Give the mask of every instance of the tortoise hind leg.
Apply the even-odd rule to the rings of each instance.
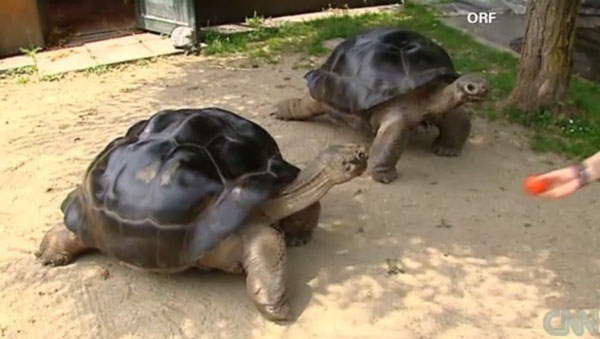
[[[59,266],[66,265],[72,262],[81,254],[92,249],[85,245],[83,241],[65,225],[69,225],[70,229],[77,229],[81,230],[84,225],[83,209],[78,198],[80,191],[80,186],[78,186],[70,192],[69,192],[61,204],[60,208],[64,215],[64,224],[55,226],[46,233],[41,242],[38,251],[35,252],[35,256],[40,259],[44,265]]]
[[[311,95],[307,91],[302,98],[293,98],[280,101],[275,105],[269,115],[281,120],[306,120],[323,114],[327,111],[323,105],[313,99]]]
[[[277,322],[284,322],[290,320],[290,313],[287,296],[287,263],[285,242],[282,233],[267,225],[255,224],[247,227],[240,232],[243,243],[243,248],[242,264],[246,274],[246,285],[247,293],[261,313],[269,320]]]
[[[436,120],[434,124],[438,127],[439,133],[433,144],[434,153],[440,156],[458,156],[460,153],[470,133],[471,127],[470,119],[468,113],[462,109],[458,108],[445,113]]]
[[[43,238],[38,251],[35,252],[35,256],[40,259],[44,265],[59,266],[66,265],[72,262],[81,254],[92,249],[85,246],[81,240],[72,232],[63,225],[57,225],[48,231]]]
[[[278,228],[284,232],[286,245],[291,247],[305,245],[310,241],[313,231],[317,227],[320,215],[321,207],[320,202],[317,201],[306,208],[288,217],[283,219],[278,222]]]

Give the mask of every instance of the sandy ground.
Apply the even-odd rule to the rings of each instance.
[[[309,245],[289,250],[292,307],[297,319],[287,327],[265,322],[246,296],[243,276],[193,271],[175,276],[136,272],[98,254],[89,255],[64,268],[44,268],[32,255],[46,230],[62,220],[58,206],[69,189],[78,182],[90,160],[109,140],[123,133],[130,124],[162,108],[216,106],[233,110],[263,125],[276,137],[286,157],[300,166],[328,144],[361,140],[356,134],[325,122],[278,122],[266,117],[263,112],[274,100],[302,93],[304,69],[292,58],[275,65],[252,65],[244,60],[222,61],[180,56],[143,66],[132,66],[103,75],[71,76],[57,82],[36,82],[18,86],[14,80],[0,84],[0,146],[2,150],[0,174],[0,337],[15,338],[547,338],[542,325],[543,315],[552,308],[592,308],[600,306],[599,208],[597,199],[600,187],[592,186],[569,199],[553,202],[535,200],[521,193],[521,180],[531,172],[544,171],[566,163],[558,157],[529,152],[524,134],[519,128],[477,120],[464,154],[458,158],[439,158],[429,151],[430,135],[414,138],[398,166],[403,176],[391,185],[378,184],[363,177],[333,189],[324,199],[321,224]]]

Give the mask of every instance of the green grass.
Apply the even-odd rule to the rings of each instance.
[[[25,67],[20,67],[11,69],[4,71],[0,71],[0,79],[19,78],[24,78],[35,73],[36,71],[36,67],[34,66],[23,66]]]
[[[35,54],[36,56],[38,52],[42,50],[42,48],[38,46],[31,46],[33,47],[25,48],[20,48],[20,51],[24,54],[31,57],[35,57]]]
[[[85,69],[84,72],[86,75],[90,75],[94,74],[97,75],[104,74],[109,72],[111,68],[111,66],[107,65],[98,65],[100,66],[96,66]]]
[[[137,60],[130,62],[107,65],[100,65],[77,71],[48,75],[39,75],[37,72],[37,67],[34,65],[11,69],[4,71],[0,71],[0,80],[13,80],[18,84],[24,85],[36,80],[44,82],[55,82],[63,79],[70,75],[77,74],[83,74],[84,76],[101,75],[119,70],[129,66],[146,66],[156,62],[160,59],[167,57],[160,56]]]
[[[65,77],[66,75],[66,73],[57,73],[59,74],[44,75],[39,78],[41,80],[39,81],[43,81],[52,82],[59,81]]]
[[[257,15],[257,13],[255,10],[254,13],[252,17],[246,18],[246,23],[249,27],[258,28],[262,26],[265,20],[265,18],[261,15]]]
[[[277,54],[283,52],[306,52],[313,55],[328,52],[320,45],[323,41],[337,37],[349,37],[378,24],[388,24],[404,20],[402,16],[392,13],[383,13],[379,14],[369,14],[358,16],[340,15],[303,23],[289,23],[276,27],[268,27],[258,26],[253,32],[235,33],[220,33],[211,30],[204,32],[203,38],[206,46],[201,53],[208,55],[226,55],[226,54],[251,52],[259,49],[265,51],[260,55]]]
[[[28,83],[29,83],[30,79],[29,77],[21,76],[17,78],[16,81],[19,84],[24,85]]]
[[[533,131],[532,148],[539,151],[554,151],[565,155],[581,157],[589,155],[600,149],[600,87],[575,77],[571,86],[569,98],[565,105],[571,112],[569,116],[552,114],[547,110],[541,110],[528,115],[514,110],[499,111],[494,104],[509,94],[515,82],[518,65],[518,59],[510,53],[499,51],[478,42],[468,35],[441,23],[436,12],[424,6],[408,2],[400,12],[383,12],[352,16],[343,13],[326,18],[308,22],[285,24],[279,27],[271,28],[258,25],[254,31],[245,33],[223,34],[212,31],[205,33],[204,40],[207,45],[201,52],[206,55],[226,55],[234,53],[244,53],[253,57],[275,62],[280,55],[286,52],[313,55],[322,55],[329,52],[321,45],[324,41],[334,38],[347,38],[368,29],[378,26],[406,27],[419,32],[433,39],[442,45],[450,54],[458,71],[462,73],[473,72],[480,73],[489,80],[492,87],[490,102],[477,110],[479,114],[491,119],[505,119],[527,126]]]

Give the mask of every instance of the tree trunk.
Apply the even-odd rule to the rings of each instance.
[[[577,11],[581,0],[530,0],[527,13],[527,25],[522,48],[518,75],[515,87],[507,101],[508,105],[517,107],[527,112],[531,112],[544,106],[549,105],[566,98],[572,71],[572,59],[574,46]]]

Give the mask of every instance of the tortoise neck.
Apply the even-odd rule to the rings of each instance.
[[[436,115],[442,114],[457,107],[462,103],[458,94],[457,96],[458,91],[457,82],[452,83],[447,85],[434,88],[428,101],[427,108],[429,114]]]
[[[262,213],[269,219],[269,224],[291,215],[307,207],[321,199],[335,184],[324,165],[317,158],[301,171],[295,180],[285,187],[275,198],[264,203],[261,209]]]

